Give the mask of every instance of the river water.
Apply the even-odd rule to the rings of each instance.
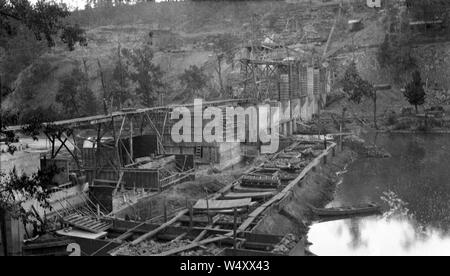
[[[308,239],[312,244],[309,250],[318,255],[450,255],[450,135],[441,135],[379,134],[365,137],[367,141],[382,147],[392,154],[392,159],[381,159],[361,158],[348,167],[342,182],[338,185],[334,201],[327,207],[336,206],[355,205],[359,203],[375,202],[383,206],[384,215],[321,223],[317,223],[312,226],[308,235]]]

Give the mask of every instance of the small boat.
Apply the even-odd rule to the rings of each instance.
[[[312,211],[315,215],[323,217],[336,216],[350,216],[357,215],[374,214],[381,213],[381,207],[375,204],[371,203],[369,203],[369,204],[361,206],[353,207],[347,207],[325,208],[317,208],[309,204],[308,205]]]

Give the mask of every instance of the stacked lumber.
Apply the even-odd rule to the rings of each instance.
[[[276,189],[281,185],[280,181],[278,177],[264,176],[260,176],[246,175],[241,178],[241,186],[245,187],[249,187],[266,188]]]
[[[258,199],[263,199],[268,198],[276,194],[276,190],[275,192],[271,191],[267,192],[246,192],[242,193],[236,192],[231,192],[226,194],[222,196],[222,199],[241,199],[245,198]]]
[[[223,200],[207,199],[209,200],[202,199],[198,200],[194,206],[193,207],[194,210],[230,210],[248,207],[251,206],[251,198],[245,198],[241,199],[227,200]]]

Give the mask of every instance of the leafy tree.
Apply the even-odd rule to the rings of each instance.
[[[357,70],[356,65],[353,61],[348,67],[341,82],[342,87],[344,92],[347,96],[350,101],[357,104],[361,103],[361,100],[365,97],[372,99],[374,103],[374,125],[377,129],[376,114],[376,92],[374,86],[369,82],[361,77]],[[344,106],[343,113],[343,118],[347,109]]]
[[[69,49],[73,50],[74,43],[78,42],[82,45],[86,45],[87,41],[85,36],[85,32],[77,26],[72,26],[64,23],[63,19],[71,15],[66,6],[57,4],[54,2],[47,2],[43,0],[38,0],[34,5],[28,0],[0,0],[0,38],[11,37],[15,36],[19,26],[24,26],[33,32],[36,39],[40,40],[44,39],[50,48],[55,45],[54,37],[62,31],[61,40],[68,45]]]
[[[60,37],[62,42],[66,44],[69,50],[72,51],[75,49],[75,45],[77,42],[82,46],[87,46],[87,41],[85,37],[84,36],[85,31],[79,27],[80,26],[76,24],[74,25],[65,27],[62,31],[62,33]]]
[[[58,102],[63,106],[65,114],[66,112],[69,117],[79,117],[83,116],[92,115],[96,113],[97,107],[97,101],[91,90],[87,86],[88,81],[85,73],[83,73],[77,66],[70,74],[61,79],[60,87],[57,93],[56,100]]]
[[[406,86],[404,90],[404,95],[405,97],[411,105],[415,106],[416,113],[418,113],[418,107],[419,105],[423,105],[425,102],[426,94],[424,88],[424,84],[422,81],[421,76],[419,71],[415,71],[412,75],[412,80]]]
[[[117,108],[121,109],[123,104],[129,99],[131,98],[130,89],[130,69],[128,65],[129,61],[126,60],[122,57],[127,54],[129,50],[125,49],[121,49],[119,44],[117,51],[117,57],[112,74],[111,85],[111,95],[113,103]]]
[[[184,86],[185,90],[191,97],[195,97],[198,96],[200,91],[205,87],[208,80],[208,76],[204,73],[202,69],[194,65],[187,68],[184,72],[180,77],[181,84]]]
[[[13,100],[16,102],[15,107],[20,109],[21,114],[30,110],[36,109],[36,99],[38,95],[38,92],[43,80],[47,79],[52,71],[54,69],[49,62],[45,60],[38,60],[21,72],[19,80],[15,83],[19,84],[15,88],[15,94]]]
[[[380,46],[378,52],[378,60],[380,64],[383,68],[389,68],[393,69],[394,78],[398,81],[403,72],[407,72],[417,67],[416,60],[413,55],[413,50],[411,46],[406,42],[401,42],[396,38],[391,37],[393,36],[386,35],[384,41]]]
[[[10,38],[3,43],[5,51],[0,67],[1,90],[2,90],[1,96],[4,97],[12,92],[13,83],[16,79],[20,72],[30,65],[45,51],[46,47],[45,43],[37,41],[29,30],[25,28],[21,28],[16,36]]]
[[[361,78],[357,70],[356,65],[353,61],[348,67],[341,82],[344,91],[347,95],[348,99],[353,102],[359,104],[364,96],[372,97],[373,86],[367,81]]]
[[[2,226],[2,242],[4,249],[4,255],[8,255],[7,249],[6,222],[6,215],[16,219],[20,219],[24,225],[31,224],[34,226],[34,235],[45,231],[45,221],[32,209],[25,209],[23,205],[26,201],[34,199],[38,202],[39,206],[45,209],[51,209],[49,200],[50,188],[54,186],[53,180],[53,176],[59,172],[55,165],[37,172],[30,176],[24,174],[20,176],[13,169],[7,176],[4,172],[0,172],[0,223]]]
[[[378,61],[382,68],[387,69],[391,69],[394,80],[399,81],[404,73],[414,69],[417,67],[417,62],[413,55],[413,49],[410,42],[412,36],[409,25],[409,19],[407,15],[403,10],[399,8],[398,3],[389,1],[386,8],[387,12],[384,18],[384,26],[386,34],[383,42],[379,47],[377,55]]]
[[[155,65],[153,62],[153,52],[149,46],[146,45],[142,47],[134,50],[123,49],[122,53],[128,60],[133,69],[129,74],[129,78],[136,83],[136,87],[135,92],[139,97],[142,105],[147,106],[153,106],[158,98],[158,96],[162,91],[163,83],[162,81],[163,73],[159,66]]]

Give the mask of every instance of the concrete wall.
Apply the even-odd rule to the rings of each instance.
[[[291,120],[291,102],[289,99],[288,101],[284,101],[280,102],[280,121],[283,122]]]
[[[292,99],[291,102],[292,117],[296,119],[302,118],[301,117],[301,102],[300,98],[296,98],[298,99]]]
[[[224,169],[239,163],[242,159],[242,157],[240,143],[234,142],[223,142],[225,143],[220,143],[219,148],[219,165],[218,163],[219,169]]]

